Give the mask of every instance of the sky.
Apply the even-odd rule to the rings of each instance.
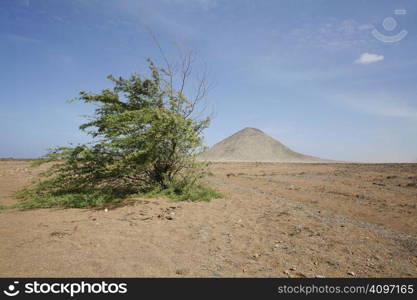
[[[82,90],[93,92],[112,87],[106,75],[129,76],[132,72],[147,75],[146,58],[150,57],[160,64],[164,62],[147,29],[151,29],[169,58],[176,59],[179,48],[192,49],[197,56],[196,71],[206,68],[212,85],[207,98],[209,112],[213,117],[211,125],[205,132],[206,145],[210,146],[246,127],[258,128],[296,151],[328,159],[363,162],[417,162],[417,2],[413,0],[357,0],[353,1],[309,0],[228,0],[0,0],[0,157],[32,158],[41,156],[50,148],[89,141],[78,129],[85,115],[93,113],[93,107],[80,103],[67,103]]]

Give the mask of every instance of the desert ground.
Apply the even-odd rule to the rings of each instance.
[[[9,209],[0,211],[0,276],[21,277],[201,277],[417,277],[417,164],[323,164],[289,163],[210,163],[207,182],[224,194],[226,198],[205,202],[173,202],[166,199],[131,199],[120,205],[97,209],[40,209],[24,211]],[[43,167],[31,169],[29,160],[1,160],[0,165],[0,204],[9,205],[17,202],[10,195],[30,183]]]

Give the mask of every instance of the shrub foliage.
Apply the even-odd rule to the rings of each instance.
[[[92,137],[93,142],[72,147],[61,147],[54,149],[40,159],[38,163],[53,162],[51,167],[43,174],[43,178],[35,186],[21,192],[16,196],[27,200],[20,203],[20,207],[44,207],[55,206],[76,207],[93,206],[140,193],[155,194],[163,194],[179,200],[207,200],[221,195],[199,184],[199,180],[202,176],[202,167],[195,159],[196,154],[203,149],[202,132],[209,124],[209,118],[200,119],[193,117],[196,102],[186,99],[182,89],[174,91],[172,83],[172,74],[155,66],[152,61],[148,60],[150,72],[148,79],[134,73],[129,79],[108,77],[114,84],[114,89],[106,89],[97,94],[81,91],[79,97],[70,101],[79,101],[96,104],[95,114],[79,127]]]

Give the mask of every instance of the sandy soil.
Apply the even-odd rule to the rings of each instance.
[[[164,199],[140,199],[128,201],[124,206],[98,210],[78,209],[43,209],[27,211],[8,210],[0,211],[0,276],[36,276],[45,277],[64,276],[109,277],[113,276],[224,277],[348,277],[417,277],[417,164],[328,164],[218,163],[210,165],[209,183],[225,194],[227,198],[205,203],[174,203]],[[28,161],[0,161],[0,204],[10,204],[14,202],[10,195],[30,181],[40,170],[30,169]]]

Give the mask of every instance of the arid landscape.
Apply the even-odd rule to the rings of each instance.
[[[24,211],[9,209],[0,211],[0,276],[85,277],[259,277],[417,277],[417,164],[229,163],[210,163],[207,178],[208,183],[224,194],[226,198],[205,202],[175,202],[165,199],[131,199],[121,205],[90,209],[40,209]],[[0,204],[9,205],[16,202],[12,194],[28,184],[44,167],[31,168],[28,160],[0,160]]]
[[[0,85],[0,278],[4,295],[65,297],[106,295],[106,297],[143,296],[142,281],[153,296],[164,291],[169,298],[191,294],[252,295],[261,299],[300,295],[384,295],[401,296],[417,294],[417,67],[417,1],[370,0],[366,1],[317,1],[123,0],[119,1],[79,0],[0,0]],[[208,285],[189,284],[185,278],[246,278],[232,286],[228,280],[196,280]],[[153,280],[155,287],[142,278],[171,278],[175,280]],[[268,280],[246,280],[253,278],[273,278]]]

